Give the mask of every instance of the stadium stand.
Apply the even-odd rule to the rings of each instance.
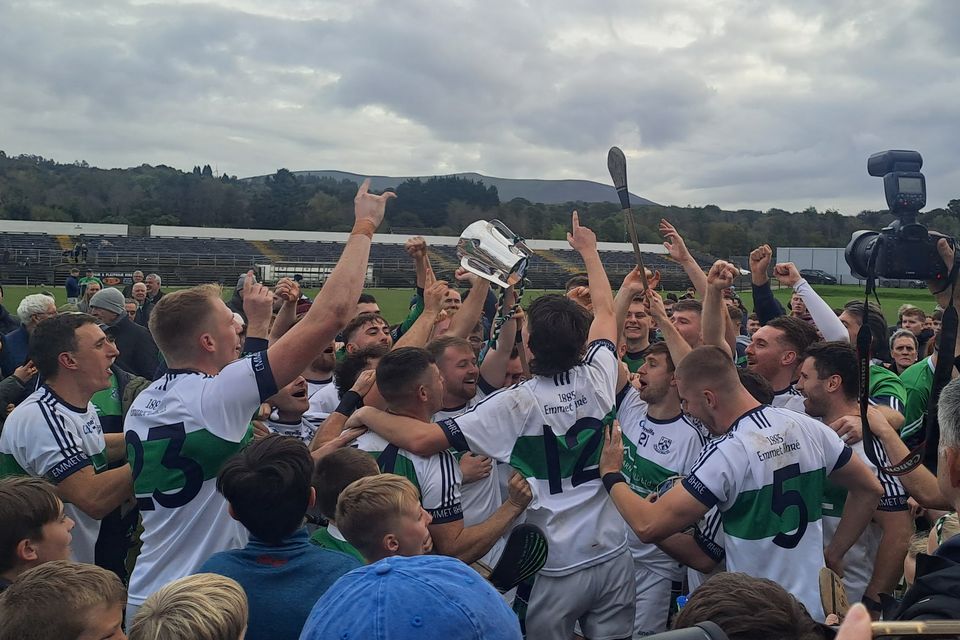
[[[9,284],[60,283],[72,266],[90,267],[102,275],[123,278],[136,269],[161,273],[166,286],[180,286],[212,281],[232,282],[239,272],[259,265],[283,263],[287,269],[298,263],[319,265],[336,263],[342,249],[342,239],[294,240],[283,238],[247,239],[227,237],[196,237],[187,235],[206,233],[216,236],[251,234],[250,230],[233,230],[189,228],[158,228],[163,235],[77,234],[66,235],[52,223],[33,223],[35,227],[51,226],[50,232],[5,232],[0,235],[0,279]],[[374,286],[395,287],[410,286],[414,276],[412,264],[403,247],[406,236],[378,236],[371,251],[370,262]],[[562,288],[569,277],[582,269],[578,254],[570,249],[537,247],[527,273],[528,287],[548,289]],[[430,244],[431,259],[438,277],[451,281],[459,260],[456,253],[456,238],[433,238]],[[662,253],[644,252],[646,266],[660,271],[667,289],[684,289],[689,283],[679,266],[669,261]],[[625,249],[600,251],[609,275],[616,286],[634,264],[633,252]],[[86,261],[76,264],[64,247],[81,238],[86,242],[89,252]],[[710,256],[697,256],[703,267],[713,261]],[[255,232],[283,236],[287,232]],[[335,236],[339,234],[301,234],[309,236]]]

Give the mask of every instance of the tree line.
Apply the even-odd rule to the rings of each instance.
[[[209,164],[184,172],[164,165],[105,170],[89,166],[85,161],[64,164],[32,154],[9,157],[0,150],[0,219],[152,225],[171,225],[323,231],[349,231],[353,221],[352,206],[357,184],[348,180],[296,175],[285,168],[261,179],[239,180],[236,176],[216,175]],[[628,241],[619,205],[611,203],[570,203],[549,206],[519,198],[501,203],[496,188],[458,176],[406,180],[397,187],[398,198],[390,202],[383,231],[457,236],[465,226],[478,219],[499,219],[525,238],[565,239],[571,209],[576,208],[601,241]],[[856,229],[879,229],[893,219],[886,210],[862,211],[852,217],[831,209],[821,213],[812,207],[796,213],[779,209],[726,211],[712,204],[701,206],[639,206],[634,208],[640,242],[661,243],[656,224],[665,217],[681,231],[691,248],[721,257],[742,256],[763,242],[777,246],[835,247],[845,244]],[[953,199],[943,208],[928,209],[919,220],[928,227],[953,236],[960,236],[960,199]]]

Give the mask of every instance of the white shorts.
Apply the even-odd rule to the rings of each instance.
[[[644,565],[640,563],[635,563],[635,574],[636,578],[635,591],[636,608],[632,638],[636,639],[666,631],[671,603],[671,593],[673,581],[651,571]]]
[[[564,576],[550,576],[542,573],[537,576],[532,591],[526,617],[526,640],[551,640],[572,638],[576,622],[589,640],[614,640],[630,637],[633,629],[635,606],[635,581],[632,557],[626,547],[623,552],[604,562]]]

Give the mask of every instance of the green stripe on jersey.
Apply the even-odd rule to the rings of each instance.
[[[136,459],[138,454],[128,440],[127,449],[128,459],[135,470],[139,467],[139,471],[134,480],[135,494],[139,496],[151,495],[155,492],[170,493],[184,488],[186,484],[186,477],[178,465],[198,465],[202,471],[203,481],[215,478],[224,462],[247,445],[252,436],[252,426],[240,442],[232,442],[221,438],[204,429],[193,431],[185,434],[181,449],[177,452],[175,441],[169,438],[160,438],[142,441],[143,457],[142,463]]]
[[[99,473],[106,470],[108,467],[108,460],[105,449],[95,454],[89,456],[95,473]]]
[[[0,477],[15,476],[24,476],[29,475],[26,470],[21,467],[13,455],[5,453],[0,453]]]
[[[825,517],[830,517],[841,518],[847,496],[847,490],[828,479],[825,482],[822,506],[822,515]]]
[[[786,505],[780,516],[774,510],[774,485],[770,484],[758,490],[750,490],[741,492],[733,504],[722,516],[723,527],[726,534],[743,540],[758,540],[796,531],[800,525],[799,516],[800,508],[786,500],[781,500]],[[814,470],[799,474],[783,482],[780,491],[782,497],[791,492],[799,492],[807,513],[807,523],[821,520],[822,504],[826,476],[824,468]]]
[[[586,428],[576,433],[574,446],[568,446],[565,436],[548,435],[522,436],[518,438],[512,450],[509,464],[526,478],[549,479],[547,462],[548,454],[546,448],[545,437],[551,438],[551,445],[556,448],[556,453],[559,464],[560,478],[564,479],[571,478],[575,471],[598,465],[602,446],[604,429]],[[614,407],[600,422],[604,428],[612,423],[617,414]],[[592,440],[593,448],[584,453]],[[568,435],[576,428],[576,424],[567,431]],[[581,461],[581,455],[587,456]]]
[[[383,467],[383,461],[379,460],[383,451],[365,451],[376,460],[381,471],[385,473],[392,473],[406,478],[412,482],[422,497],[422,493],[416,471],[413,462],[398,452],[395,463],[394,469],[389,471]]]
[[[638,454],[636,445],[630,441],[624,435],[623,440],[625,450],[622,471],[633,491],[644,497],[657,490],[660,485],[669,478],[679,474],[675,471],[669,470]]]

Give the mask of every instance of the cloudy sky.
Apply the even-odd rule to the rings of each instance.
[[[677,205],[714,203],[724,208],[837,208],[846,213],[884,207],[881,180],[866,176],[866,156],[887,148],[919,149],[925,158],[930,207],[960,196],[960,2],[909,0],[590,0],[202,0],[1,0],[0,5],[0,149],[107,167],[165,164],[184,169],[207,163],[239,177],[289,169],[338,169],[368,174],[419,175],[467,171],[512,178],[585,178],[606,182],[606,148],[617,143],[627,152],[631,190],[658,202]]]

